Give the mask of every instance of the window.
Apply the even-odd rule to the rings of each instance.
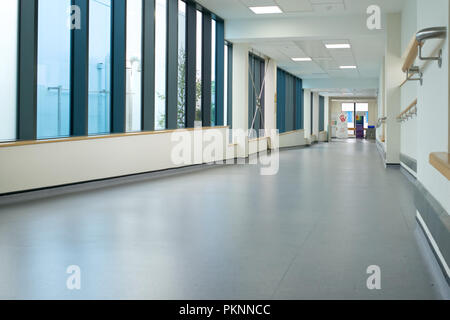
[[[294,80],[295,80],[293,76],[289,74],[286,74],[286,78],[285,109],[286,107],[285,115],[286,119],[285,120],[285,128],[287,132],[292,131],[294,130],[295,124],[295,112],[294,108],[295,98],[295,85]]]
[[[325,127],[325,99],[323,96],[319,96],[319,132],[320,132],[324,131]]]
[[[202,28],[203,24],[202,19],[203,21],[203,15],[201,11],[197,10],[197,35],[196,39],[197,43],[196,50],[196,69],[197,67],[196,76],[196,115],[195,120],[197,124],[202,122],[202,81],[202,36],[203,32]]]
[[[301,79],[278,68],[277,73],[277,127],[280,133],[301,129],[303,128],[303,83]],[[312,94],[311,96],[311,111],[312,109]]]
[[[126,56],[126,131],[128,132],[141,131],[141,117],[142,71],[142,18],[143,14],[142,9],[142,0],[127,0],[127,33]]]
[[[155,81],[155,130],[162,130],[166,129],[166,67],[167,27],[167,0],[156,0],[155,7]]]
[[[304,100],[303,83],[302,79],[296,78],[295,81],[295,92],[296,98],[295,103],[296,101],[295,110],[295,115],[296,121],[295,126],[295,130],[299,130],[304,128],[304,114],[303,110]]]
[[[2,65],[2,77],[0,77],[0,99],[2,103],[0,103],[0,141],[8,141],[16,139],[16,135],[17,99],[16,95],[17,91],[17,78],[18,34],[18,0],[0,1],[0,29],[9,31],[0,33],[0,58]]]
[[[154,10],[144,12],[144,0],[115,1],[111,0],[39,0],[27,1],[11,0],[0,2],[0,26],[9,31],[0,35],[1,55],[4,74],[0,81],[1,114],[0,123],[0,141],[9,141],[17,139],[47,139],[59,137],[108,134],[112,132],[136,132],[142,130],[164,130],[170,124],[171,129],[207,125],[232,124],[231,100],[232,46],[224,40],[224,21],[195,2],[184,0],[154,0]],[[30,71],[28,82],[24,76],[19,83],[19,65]],[[18,98],[33,92],[37,94],[18,106]],[[78,4],[82,15],[71,20],[78,11],[72,4]],[[178,22],[178,30],[167,28]],[[177,61],[178,71],[173,68],[170,63]],[[144,82],[152,87],[144,91]],[[77,30],[70,29],[75,21]],[[20,49],[33,54],[21,54]],[[26,88],[27,92],[18,92],[21,88]],[[264,70],[258,69],[261,77]],[[30,85],[35,86],[33,90],[28,89]],[[145,31],[153,31],[146,36]],[[29,36],[33,41],[27,42]],[[171,118],[167,118],[168,110]]]
[[[283,70],[279,69],[277,71],[277,129],[278,129],[280,133],[282,133],[286,132],[285,125],[285,112],[286,80],[285,73]]]
[[[186,51],[186,4],[183,0],[179,0],[178,27],[178,88],[177,111],[177,124],[178,128],[185,128],[186,99],[186,60],[187,56]]]
[[[368,103],[356,103],[356,112],[358,113],[365,112],[364,119],[364,126],[367,130],[368,126],[369,110],[369,108]]]
[[[88,131],[89,135],[102,134],[110,133],[111,77],[111,0],[90,0],[89,5],[89,70]]]
[[[213,18],[212,20],[211,41],[211,125],[215,127],[216,121],[216,22]]]
[[[71,39],[71,31],[67,24],[67,10],[70,6],[71,0],[38,0],[38,52],[37,85],[37,138],[42,139],[70,136],[70,71],[71,67],[70,62],[71,51],[70,47]]]

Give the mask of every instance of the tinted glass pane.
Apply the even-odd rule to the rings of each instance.
[[[0,77],[0,108],[0,141],[16,140],[16,121],[17,91],[17,64],[18,42],[17,38],[18,32],[18,0],[8,0],[6,1],[0,1],[0,30],[8,30],[8,32],[0,32],[0,60],[2,63],[2,77]]]
[[[71,33],[68,23],[68,10],[71,4],[71,0],[39,0],[38,5],[38,66],[37,89],[37,139],[53,138],[66,136],[70,135],[70,54]]]
[[[196,117],[195,121],[201,123],[202,119],[201,109],[202,99],[202,92],[201,94],[202,88],[202,33],[203,35],[202,28],[203,24],[202,21],[203,17],[201,12],[197,10],[197,35],[196,42],[197,40],[196,53],[196,59],[197,57],[196,66],[197,70],[196,75],[197,80],[196,81]]]
[[[178,96],[177,107],[178,105],[177,114],[177,124],[178,128],[185,128],[185,115],[186,93],[186,5],[184,1],[179,0],[178,28],[178,69]]]
[[[126,132],[141,131],[141,94],[142,72],[142,0],[127,0],[127,46],[126,53],[127,57],[126,66],[126,80],[127,84],[126,105]]]
[[[212,27],[211,50],[211,125],[215,127],[216,121],[216,22],[213,18],[212,23]]]
[[[166,128],[166,44],[167,26],[166,22],[167,18],[167,5],[166,0],[156,0],[155,9],[155,78],[155,130],[162,130]]]
[[[110,132],[110,98],[111,90],[110,86],[111,70],[111,0],[90,0],[89,17],[89,111],[88,120],[89,134],[101,134]]]

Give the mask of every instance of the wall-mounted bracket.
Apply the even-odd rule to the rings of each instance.
[[[438,61],[438,64],[441,69],[442,63],[442,48],[439,52],[439,56],[437,57],[423,57],[422,54],[422,48],[425,42],[426,41],[432,39],[445,39],[447,34],[447,28],[445,27],[434,27],[430,28],[426,28],[419,31],[416,35],[416,41],[418,42],[419,46],[419,59],[421,60],[430,61]]]
[[[422,46],[419,46],[419,59],[425,61],[438,61],[438,65],[440,69],[442,66],[442,49],[439,50],[439,55],[436,57],[423,57],[422,54]]]
[[[420,81],[420,85],[423,85],[423,74],[417,66],[413,66],[409,68],[406,73],[406,77],[407,81]],[[420,77],[416,78],[412,78],[412,74],[413,75],[416,74]]]
[[[379,118],[377,122],[377,128],[381,127],[382,124],[385,124],[386,120],[387,122],[387,117],[381,117],[383,118]]]

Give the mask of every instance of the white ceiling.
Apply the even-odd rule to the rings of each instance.
[[[401,12],[405,0],[198,0],[196,1],[224,19],[246,19],[250,18],[259,19],[269,16],[299,17],[306,16],[349,15],[365,12],[369,5],[379,5],[383,12]],[[277,5],[283,10],[284,14],[260,15],[256,15],[248,8],[252,6],[272,6]]]
[[[292,40],[255,42],[251,43],[251,47],[258,53],[260,53],[277,61],[278,66],[293,74],[303,78],[377,78],[380,69],[380,65],[384,52],[384,37],[372,37],[369,42],[360,37],[355,37],[351,39],[333,40]],[[325,47],[325,43],[347,43],[351,45],[351,49],[336,49],[330,50]],[[298,58],[301,57],[310,57],[313,61],[299,62],[292,61],[292,58]],[[340,66],[351,66],[357,66],[357,69],[340,69]]]
[[[274,59],[281,68],[305,79],[359,79],[378,78],[382,59],[385,53],[385,31],[371,34],[338,34],[328,38],[326,31],[320,36],[311,37],[270,39],[252,38],[246,40],[255,52]],[[291,19],[301,17],[324,19],[328,17],[337,17],[337,19],[324,20],[324,24],[330,24],[325,30],[342,30],[337,27],[333,29],[333,23],[338,26],[348,24],[348,28],[352,28],[351,20],[355,23],[355,18],[361,19],[361,24],[365,23],[367,7],[371,5],[379,5],[383,13],[401,12],[406,0],[198,0],[199,3],[223,18],[226,22],[232,24],[239,21],[268,21],[268,29],[271,23],[283,23],[283,19]],[[253,6],[269,6],[276,5],[283,9],[283,14],[256,15],[248,7]],[[347,88],[347,95],[350,91],[356,96],[376,96],[376,88],[368,88],[360,92]],[[325,47],[325,43],[347,43],[351,44],[351,49],[336,49],[330,50]],[[296,57],[312,57],[312,62],[295,62],[291,59]],[[324,92],[324,95],[337,96],[346,96],[342,90],[334,91],[330,88],[330,94]],[[346,65],[354,65],[358,68],[343,70],[338,67]]]
[[[319,92],[321,95],[331,97],[343,97],[347,99],[373,98],[377,97],[378,92],[377,89],[346,89],[333,88],[329,89],[314,89],[311,91],[315,92]]]

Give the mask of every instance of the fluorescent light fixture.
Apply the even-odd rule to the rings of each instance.
[[[292,58],[293,61],[298,62],[312,61],[313,60],[309,57],[304,57],[302,58]]]
[[[325,44],[326,48],[329,49],[347,49],[351,48],[351,45],[349,44]]]
[[[340,66],[340,69],[355,69],[358,67],[354,66]]]
[[[277,6],[258,6],[256,7],[250,7],[250,11],[251,10],[256,14],[273,14],[282,13],[282,10]]]

